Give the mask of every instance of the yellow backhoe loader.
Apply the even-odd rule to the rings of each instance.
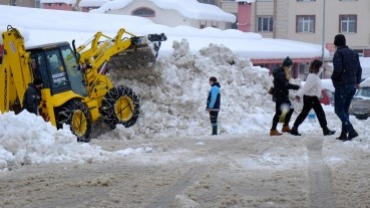
[[[6,31],[2,33],[4,51],[0,68],[0,112],[6,112],[10,111],[21,112],[23,105],[22,100],[29,83],[31,83],[37,76],[43,80],[43,87],[41,91],[41,103],[39,107],[39,111],[43,118],[58,128],[65,124],[69,124],[71,130],[77,137],[78,141],[88,142],[91,131],[91,124],[101,117],[113,129],[118,123],[130,128],[138,119],[140,104],[137,95],[128,86],[113,86],[107,74],[107,64],[112,58],[116,66],[121,64],[123,69],[132,65],[144,65],[155,61],[162,41],[167,39],[164,34],[152,34],[145,36],[137,36],[121,28],[113,39],[99,32],[86,43],[76,48],[73,40],[72,49],[68,42],[53,43],[32,47],[25,49],[24,40],[20,32],[15,28],[8,26]]]

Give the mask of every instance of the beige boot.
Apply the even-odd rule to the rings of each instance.
[[[283,125],[282,130],[282,132],[290,132],[291,130],[289,126],[290,125]]]
[[[270,132],[270,136],[280,136],[283,134],[279,132],[275,129],[271,129]]]

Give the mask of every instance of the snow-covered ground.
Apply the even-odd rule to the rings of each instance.
[[[136,125],[127,129],[121,127],[98,135],[88,144],[77,143],[67,127],[58,131],[40,118],[25,112],[18,115],[7,113],[0,115],[0,206],[5,207],[282,207],[365,207],[370,204],[368,187],[370,150],[369,146],[370,120],[351,119],[360,136],[353,141],[345,143],[335,140],[335,136],[323,137],[318,122],[305,121],[299,129],[303,136],[295,137],[288,134],[278,137],[268,137],[275,106],[267,90],[271,84],[271,79],[266,69],[252,66],[248,58],[244,58],[228,48],[219,44],[225,42],[214,38],[215,43],[202,48],[194,53],[193,42],[188,39],[168,43],[168,56],[161,56],[153,69],[143,69],[136,71],[112,71],[110,75],[114,83],[128,85],[139,95],[142,105],[140,117]],[[204,108],[209,87],[208,80],[209,76],[215,76],[220,80],[222,96],[222,108],[219,119],[221,135],[214,137],[208,136],[210,132],[209,116]],[[61,38],[59,36],[83,33],[76,31],[62,33],[54,28],[50,28],[51,33],[43,27],[25,29],[29,32],[29,42],[35,41],[35,34],[43,35],[44,41]],[[341,124],[331,106],[324,106],[329,127],[340,133]],[[107,128],[102,123],[94,126],[94,131]],[[297,111],[301,108],[301,103],[294,102]],[[60,32],[58,36],[49,37],[45,34],[56,34]],[[297,112],[293,116],[291,125],[297,116]]]

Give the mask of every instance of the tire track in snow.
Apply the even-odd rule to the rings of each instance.
[[[183,190],[185,190],[188,186],[192,185],[199,179],[200,175],[205,173],[207,168],[206,166],[197,166],[193,167],[179,178],[176,183],[172,185],[169,189],[155,198],[152,203],[145,207],[150,208],[166,208],[171,207],[171,203],[172,205],[176,199],[176,195],[181,194]]]
[[[310,200],[310,207],[315,208],[332,208],[336,207],[334,201],[333,202],[331,179],[328,168],[325,164],[322,157],[322,149],[323,139],[317,138],[309,138],[307,143],[308,151],[309,163],[308,167],[309,183],[310,192],[309,196]]]

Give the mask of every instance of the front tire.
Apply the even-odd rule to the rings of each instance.
[[[102,109],[101,109],[104,120],[110,128],[114,129],[117,124],[122,124],[127,128],[133,126],[136,122],[138,118],[139,114],[140,105],[139,100],[137,96],[133,91],[133,90],[123,85],[110,89],[104,97],[102,103]]]
[[[89,135],[90,137],[91,129],[91,120],[86,106],[79,100],[74,99],[68,102],[59,108],[58,107],[57,114],[57,119],[58,127],[61,128],[63,123],[70,125],[70,129],[73,134],[77,136],[77,141],[82,142],[89,142],[90,140]]]

